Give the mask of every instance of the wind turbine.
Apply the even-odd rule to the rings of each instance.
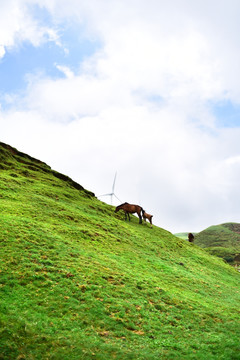
[[[104,194],[99,196],[99,197],[106,196],[111,196],[111,206],[112,204],[112,200],[113,196],[118,200],[121,202],[121,201],[116,195],[114,192],[116,180],[117,175],[117,171],[115,174],[113,183],[112,188],[112,192],[110,193]]]

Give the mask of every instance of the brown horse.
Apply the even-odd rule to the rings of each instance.
[[[152,227],[152,219],[153,215],[151,215],[145,212],[145,210],[143,210],[142,213],[144,221],[146,222],[146,219],[148,219],[151,225],[151,229]]]
[[[137,213],[137,214],[139,218],[139,224],[143,223],[142,222],[142,218],[141,213],[143,210],[141,206],[137,205],[130,204],[126,202],[116,207],[115,212],[115,213],[119,211],[119,210],[123,210],[125,213],[125,220],[127,220],[127,215],[130,222],[130,217],[129,213],[134,214],[132,213]]]

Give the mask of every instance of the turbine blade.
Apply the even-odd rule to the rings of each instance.
[[[107,196],[111,196],[112,194],[113,193],[109,193],[107,194],[103,194],[98,196],[98,197]]]
[[[114,193],[113,196],[114,196],[121,202],[122,202]]]
[[[117,173],[116,171],[115,175],[112,188],[112,193],[114,193],[115,184],[116,180]]]

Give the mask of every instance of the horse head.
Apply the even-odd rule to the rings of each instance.
[[[115,213],[124,208],[125,205],[128,205],[128,203],[126,202],[120,205],[115,208]]]

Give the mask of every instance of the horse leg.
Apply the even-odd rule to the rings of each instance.
[[[139,220],[139,224],[143,223],[142,222],[142,217],[140,211],[138,214]]]
[[[125,221],[127,221],[127,217],[130,222],[130,216],[128,211],[125,211]]]
[[[151,227],[152,229],[152,217],[150,217],[149,222],[150,220]]]

